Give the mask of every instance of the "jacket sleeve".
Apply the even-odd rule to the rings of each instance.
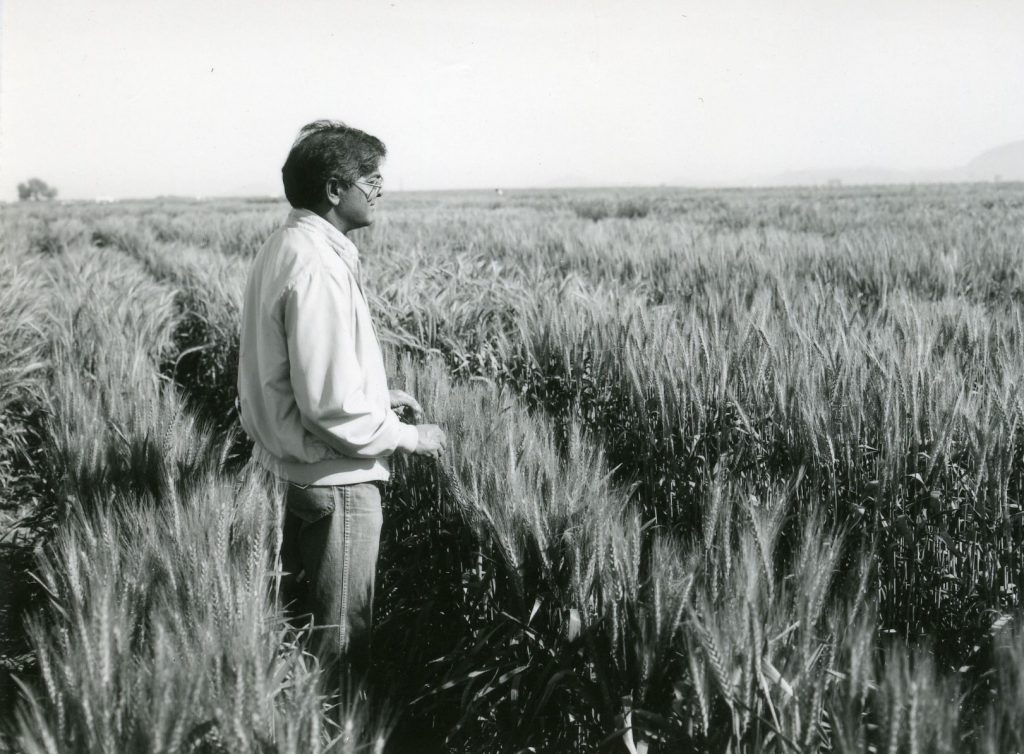
[[[355,323],[353,317],[351,281],[340,281],[325,272],[313,270],[302,275],[284,296],[284,320],[288,349],[290,380],[304,427],[341,455],[358,458],[372,458],[390,456],[398,449],[414,452],[418,441],[417,428],[402,423],[394,411],[368,399],[363,390],[364,379],[357,356]]]

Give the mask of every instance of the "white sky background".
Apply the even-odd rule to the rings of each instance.
[[[985,149],[1024,137],[1024,4],[1018,0],[698,1],[393,0],[259,2],[255,0],[4,0],[0,24],[0,199],[15,199],[17,183],[35,174],[59,188],[62,197],[255,194],[280,194],[280,167],[298,127],[317,117],[336,117],[381,137],[390,148],[384,175],[389,189],[575,185],[744,184],[784,171],[831,167],[941,168],[961,165]]]

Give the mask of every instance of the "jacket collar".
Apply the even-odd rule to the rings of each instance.
[[[354,273],[358,274],[359,266],[359,253],[357,247],[339,230],[326,220],[311,211],[304,209],[292,209],[288,217],[287,225],[306,229],[323,238]]]

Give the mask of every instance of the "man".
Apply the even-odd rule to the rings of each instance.
[[[337,122],[318,121],[303,127],[282,168],[285,195],[293,208],[284,226],[269,238],[255,258],[246,286],[241,331],[238,382],[242,426],[255,443],[254,459],[287,482],[281,556],[285,574],[281,592],[289,596],[300,572],[306,573],[308,606],[320,631],[318,652],[325,663],[340,665],[342,657],[356,674],[366,672],[376,565],[382,516],[379,485],[390,477],[388,458],[397,451],[436,457],[445,449],[445,433],[435,424],[404,425],[393,409],[409,406],[416,418],[422,415],[418,402],[405,392],[388,389],[382,355],[363,292],[359,252],[346,234],[371,224],[383,188],[379,168],[387,150],[378,138]]]

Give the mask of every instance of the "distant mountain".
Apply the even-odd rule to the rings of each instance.
[[[979,155],[970,161],[964,171],[974,180],[993,180],[1020,181],[1024,180],[1024,140],[1020,140],[991,149]]]
[[[1024,139],[991,149],[979,155],[962,167],[945,169],[891,170],[883,168],[839,168],[792,171],[764,178],[757,182],[761,185],[777,185],[784,186],[841,184],[856,185],[910,183],[935,183],[989,181],[1024,181]]]

